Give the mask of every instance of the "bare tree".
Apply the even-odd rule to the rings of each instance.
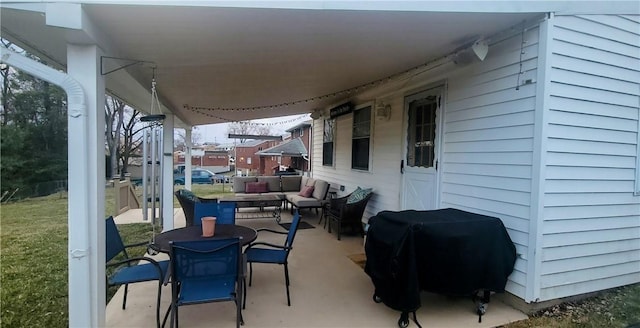
[[[111,172],[109,172],[110,179],[114,179],[118,174],[118,157],[122,126],[123,126],[125,103],[114,97],[107,95],[105,102],[105,119],[106,127],[105,136],[110,159]]]
[[[143,140],[143,134],[139,132],[148,127],[139,124],[139,120],[140,112],[132,108],[131,114],[125,113],[122,128],[122,136],[123,140],[120,144],[119,152],[119,156],[121,167],[121,176],[123,176],[128,170],[129,159],[134,156],[139,155]]]
[[[228,134],[249,135],[271,135],[271,127],[264,125],[255,123],[250,120],[248,121],[243,121],[230,123],[227,128]],[[240,138],[240,143],[243,143],[248,139],[244,138]]]
[[[9,112],[11,107],[9,103],[13,97],[13,88],[16,83],[11,75],[15,75],[10,66],[4,63],[0,63],[0,78],[2,79],[1,92],[0,124],[1,126],[5,126],[9,120],[8,117],[10,114]],[[9,48],[12,46],[11,42],[0,38],[0,42],[4,48]]]
[[[174,137],[175,149],[181,150],[185,150],[186,146],[186,131],[183,129],[174,129]],[[193,126],[191,136],[191,144],[194,145],[200,143],[202,136],[198,128]]]

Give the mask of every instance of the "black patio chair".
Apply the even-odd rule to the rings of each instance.
[[[200,202],[206,203],[211,202],[217,203],[218,199],[216,198],[205,198],[196,196],[194,193],[186,189],[180,189],[174,193],[179,202],[182,209],[185,215],[186,227],[193,226],[194,224],[194,211],[195,203]]]
[[[362,216],[369,200],[372,196],[374,192],[365,193],[355,201],[351,201],[354,199],[353,195],[365,189],[358,189],[345,197],[330,199],[329,204],[325,209],[325,223],[329,224],[328,232],[331,233],[332,224],[336,224],[338,233],[337,234],[337,239],[341,241],[341,235],[344,227],[349,227],[354,232],[360,233],[361,236],[364,236],[364,231],[362,223]]]

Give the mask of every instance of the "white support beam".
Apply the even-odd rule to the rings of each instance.
[[[101,51],[96,45],[80,45],[68,44],[67,49],[68,74],[80,83],[85,92],[86,106],[85,114],[69,109],[68,135],[69,149],[68,164],[69,202],[69,323],[70,327],[100,327],[105,325],[105,226],[104,221],[105,177],[104,94],[105,96],[104,80],[100,73],[100,61]]]
[[[186,147],[185,156],[185,172],[184,170],[185,178],[185,188],[188,190],[192,190],[192,160],[191,162],[192,156],[192,127],[185,128],[185,143]]]
[[[163,230],[170,230],[174,228],[173,203],[173,155],[174,123],[174,115],[167,115],[163,123],[162,154],[162,177],[163,184],[162,185],[162,206]]]

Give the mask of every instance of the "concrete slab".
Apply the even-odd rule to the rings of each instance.
[[[254,264],[253,286],[248,287],[247,307],[243,312],[246,327],[396,327],[400,313],[372,300],[374,288],[369,277],[349,256],[363,253],[363,239],[358,236],[343,236],[342,241],[337,241],[335,233],[330,234],[317,224],[318,218],[314,212],[304,212],[304,220],[316,228],[299,230],[289,259],[291,306],[287,306],[283,267],[278,265]],[[423,327],[493,327],[528,318],[525,314],[493,298],[488,310],[480,324],[475,313],[475,306],[469,298],[455,298],[422,292],[422,306],[417,312],[418,319]],[[130,285],[126,311],[121,309],[122,287],[107,306],[107,327],[155,327],[155,284],[151,282]],[[230,302],[184,306],[179,309],[181,327],[235,327],[235,305]],[[282,229],[271,219],[238,220],[237,224],[258,228]],[[165,286],[162,296],[162,312],[166,311],[170,303],[170,286]],[[281,243],[284,236],[269,236],[263,233],[258,239]],[[283,211],[283,222],[290,222],[290,215]],[[180,210],[176,217],[176,223],[184,222]]]

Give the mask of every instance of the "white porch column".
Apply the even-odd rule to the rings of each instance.
[[[174,228],[173,193],[173,156],[174,124],[174,115],[168,114],[163,122],[163,138],[162,151],[163,157],[162,162],[163,164],[161,173],[163,177],[162,194],[162,205],[163,230],[170,230]]]
[[[185,142],[186,146],[185,159],[185,172],[184,170],[185,178],[185,188],[188,190],[192,190],[192,161],[191,163],[192,155],[192,128],[185,128]]]
[[[82,45],[68,44],[67,49],[67,70],[69,75],[81,84],[85,92],[87,109],[85,114],[69,109],[68,120],[68,176],[69,192],[68,196],[69,266],[69,327],[99,327],[105,325],[105,216],[105,139],[104,98],[105,94],[104,79],[100,72],[100,60],[101,50],[95,45]]]

